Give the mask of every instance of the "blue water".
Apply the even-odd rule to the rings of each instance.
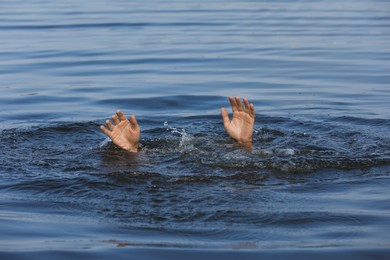
[[[384,0],[242,1],[118,1],[57,1],[39,0],[23,1],[3,0],[0,6],[0,258],[89,258],[182,259],[217,258],[230,259],[287,258],[386,259],[390,254],[390,134],[390,2]],[[256,106],[256,119],[253,152],[236,146],[224,131],[219,108],[229,106],[226,96],[246,97]],[[98,128],[118,108],[129,114],[135,114],[141,126],[141,152],[137,155],[126,154],[110,143]]]

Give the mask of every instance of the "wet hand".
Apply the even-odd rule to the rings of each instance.
[[[244,104],[243,105],[239,97],[228,97],[232,108],[233,116],[232,120],[230,120],[227,110],[224,108],[221,109],[222,116],[225,129],[230,136],[240,144],[250,149],[252,145],[252,139],[255,117],[255,112],[254,105],[249,103],[245,97],[243,100]]]
[[[138,152],[138,149],[140,137],[140,128],[136,120],[135,116],[130,116],[129,121],[121,110],[117,110],[115,114],[111,117],[113,124],[110,120],[106,120],[107,127],[103,125],[100,126],[100,128],[104,134],[106,134],[112,141],[115,144],[121,148],[130,152]]]

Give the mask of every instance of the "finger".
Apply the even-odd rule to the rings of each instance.
[[[250,104],[250,108],[249,106],[250,110],[250,114],[254,119],[255,115],[255,109],[253,104]]]
[[[229,99],[228,97],[232,110],[233,113],[237,111],[237,106],[234,98],[230,96]]]
[[[111,118],[115,126],[116,125],[120,123],[120,122],[116,115],[112,115],[112,117]]]
[[[108,128],[108,129],[112,131],[114,128],[114,127],[110,121],[108,120],[106,120],[106,124]]]
[[[134,115],[131,115],[129,119],[131,124],[133,128],[138,128],[139,126],[137,121]]]
[[[224,108],[222,108],[221,111],[223,121],[225,129],[226,128],[229,126],[230,122],[230,121],[227,110]]]
[[[101,125],[100,128],[103,133],[109,137],[110,137],[111,133],[112,132],[105,127],[106,126]]]
[[[235,99],[237,106],[238,111],[244,111],[243,106],[239,97],[237,96],[236,95]]]
[[[125,115],[124,114],[121,110],[117,110],[116,113],[118,117],[120,120],[120,121],[124,121],[127,120]]]
[[[114,128],[114,127],[111,123],[111,121],[107,119],[106,122],[107,127],[111,132]]]
[[[243,99],[244,103],[244,108],[245,112],[248,112],[246,113],[250,112],[250,106],[247,98],[245,98]]]

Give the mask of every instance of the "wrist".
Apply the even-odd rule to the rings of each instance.
[[[248,149],[251,149],[252,147],[252,142],[251,138],[250,140],[245,139],[243,140],[236,140],[238,144]]]
[[[136,144],[130,145],[128,149],[125,149],[129,152],[136,153],[139,151],[139,147],[138,143]]]
[[[246,146],[252,146],[252,141],[237,141],[238,143],[239,144],[243,146],[244,146],[248,147]]]

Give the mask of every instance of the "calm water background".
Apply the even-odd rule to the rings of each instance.
[[[381,0],[243,1],[92,1],[1,0],[0,8],[0,256],[9,258],[76,257],[106,258],[117,257],[184,259],[215,258],[300,257],[349,258],[387,258],[390,253],[390,108],[390,1]],[[253,152],[247,152],[234,145],[223,130],[219,109],[228,105],[227,98],[230,94],[248,97],[257,110]],[[142,129],[142,152],[138,155],[129,155],[113,147],[99,130],[99,125],[119,107],[128,114],[136,114]]]

